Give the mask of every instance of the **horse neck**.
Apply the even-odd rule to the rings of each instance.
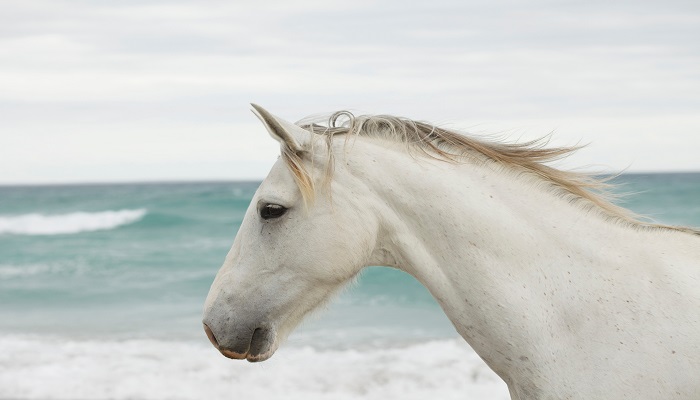
[[[531,178],[503,172],[492,166],[467,164],[458,165],[432,160],[418,160],[393,151],[373,155],[367,148],[367,156],[385,160],[381,169],[372,163],[363,162],[366,174],[375,174],[373,190],[381,199],[378,212],[382,217],[382,228],[371,265],[383,264],[402,269],[415,277],[430,290],[460,333],[489,365],[507,381],[517,360],[534,360],[538,352],[534,349],[548,346],[554,319],[560,318],[557,302],[561,299],[561,291],[573,285],[586,285],[585,276],[595,274],[606,265],[603,255],[608,259],[630,251],[630,247],[637,246],[634,236],[642,233],[607,221],[602,215],[587,211],[548,191]]]

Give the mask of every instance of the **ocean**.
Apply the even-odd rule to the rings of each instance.
[[[458,335],[429,293],[409,275],[388,268],[370,267],[328,307],[301,326],[269,361],[256,364],[225,359],[209,344],[201,325],[202,306],[210,285],[225,256],[259,182],[218,182],[214,183],[183,183],[0,187],[0,399],[318,399],[509,399],[507,389]],[[629,193],[620,204],[663,223],[700,227],[700,173],[677,174],[628,174],[617,177],[622,192]]]

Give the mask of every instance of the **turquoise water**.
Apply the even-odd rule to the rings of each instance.
[[[259,182],[231,183],[159,184],[32,187],[0,187],[0,233],[0,269],[0,332],[59,333],[77,337],[152,337],[201,338],[201,309],[210,285],[230,246]],[[393,333],[408,339],[452,336],[453,330],[426,290],[408,275],[385,268],[371,268],[363,274],[359,284],[341,296],[323,320],[304,325],[298,338],[327,334],[329,346],[335,341],[346,343],[350,330],[354,341],[389,338]],[[109,219],[105,211],[127,213],[111,221],[112,227],[90,231],[89,222]],[[62,233],[51,218],[62,217],[61,224],[74,228],[70,233]],[[39,214],[32,222],[20,223],[33,214]]]
[[[410,276],[387,268],[369,267],[358,281],[313,321],[304,323],[275,356],[261,367],[224,359],[209,344],[201,329],[201,310],[211,282],[226,255],[258,182],[220,182],[214,183],[0,187],[0,398],[43,399],[83,398],[90,399],[230,398],[229,393],[249,393],[252,398],[353,398],[361,397],[371,389],[371,398],[424,398],[437,392],[441,398],[508,398],[505,386],[460,339],[429,293]],[[630,193],[621,204],[664,223],[700,227],[700,173],[624,175],[616,179],[622,192]]]
[[[624,195],[619,204],[636,212],[643,216],[649,217],[656,221],[671,225],[692,226],[700,229],[700,173],[672,174],[630,174],[619,177],[613,183],[618,184],[618,191]]]
[[[63,333],[73,335],[131,337],[199,337],[202,304],[212,280],[231,244],[259,182],[21,187],[0,187],[0,332]],[[363,274],[358,284],[342,296],[322,320],[303,327],[310,336],[317,330],[335,330],[338,335],[353,329],[356,338],[389,336],[395,334],[404,339],[451,336],[455,333],[426,290],[407,274],[384,268],[371,268]],[[625,175],[617,179],[621,191],[630,193],[621,204],[664,223],[700,226],[700,174],[650,174],[646,175]],[[108,219],[104,212],[123,210],[144,214],[119,216],[106,227],[92,231],[89,225],[93,220]],[[20,217],[38,213],[38,218],[23,225]],[[62,224],[74,229],[68,234],[51,225]],[[66,217],[63,221],[51,221],[58,216]],[[69,218],[76,211],[86,214]],[[44,227],[48,232],[33,232]]]

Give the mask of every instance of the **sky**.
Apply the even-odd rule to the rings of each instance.
[[[517,0],[407,2],[403,1],[223,1],[213,0],[183,1],[5,0],[0,3],[0,184],[262,179],[280,152],[250,111],[249,102],[259,103],[276,115],[292,121],[345,108],[357,114],[394,114],[480,135],[496,133],[517,141],[553,133],[553,145],[589,144],[586,148],[563,162],[560,167],[612,171],[700,171],[700,1],[585,1]]]

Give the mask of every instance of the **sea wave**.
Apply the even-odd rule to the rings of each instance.
[[[269,361],[257,364],[225,359],[204,340],[198,342],[144,340],[108,341],[74,341],[52,337],[0,336],[0,398],[47,399],[177,399],[230,398],[233,392],[236,398],[295,399],[311,400],[316,399],[423,399],[427,398],[456,399],[472,398],[505,400],[509,398],[506,386],[463,341],[453,339],[420,343],[403,347],[367,349],[363,351],[351,350],[320,350],[309,347],[299,348],[283,348]]]
[[[124,209],[124,210],[93,212],[77,212],[64,214],[50,215],[35,213],[10,216],[0,216],[0,234],[33,235],[49,235],[68,234],[113,229],[117,227],[133,223],[143,218],[148,211],[144,209]]]
[[[52,274],[70,272],[72,273],[77,272],[81,272],[87,268],[81,263],[75,263],[69,266],[55,263],[53,264],[34,264],[22,265],[0,264],[0,279],[15,278],[21,278],[43,274]]]

